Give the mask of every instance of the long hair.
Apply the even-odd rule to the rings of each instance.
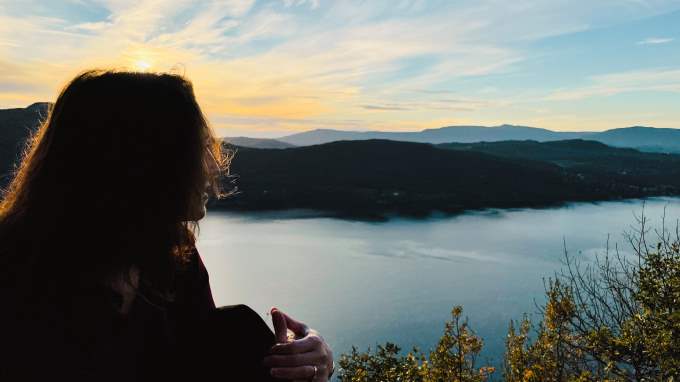
[[[229,156],[222,152],[220,143],[211,130],[195,98],[191,83],[184,77],[172,74],[94,70],[80,74],[64,87],[45,120],[27,144],[21,163],[0,204],[0,272],[19,288],[38,288],[37,293],[43,293],[55,287],[88,287],[135,264],[158,290],[167,290],[172,281],[174,267],[194,246],[197,221],[190,217],[196,201],[200,200],[209,182],[214,195],[221,196],[218,174],[206,164],[206,155],[211,153],[223,170],[227,169]]]

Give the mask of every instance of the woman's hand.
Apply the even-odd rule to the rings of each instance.
[[[320,382],[327,382],[333,370],[333,357],[331,349],[319,333],[275,308],[271,312],[277,343],[272,348],[269,356],[264,359],[264,366],[271,368],[271,375],[276,378],[294,380]],[[288,329],[294,334],[294,338],[289,338]]]

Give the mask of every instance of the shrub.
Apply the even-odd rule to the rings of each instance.
[[[667,230],[664,219],[661,229],[652,231],[656,234],[654,245],[648,244],[649,229],[644,214],[638,218],[634,231],[625,234],[632,253],[623,253],[616,247],[593,259],[582,261],[565,251],[565,268],[546,282],[545,303],[540,306],[541,320],[533,325],[526,316],[521,321],[511,321],[506,339],[506,350],[503,362],[503,379],[509,382],[549,381],[554,382],[615,381],[672,381],[680,375],[680,230],[677,223],[674,232]],[[356,349],[340,358],[340,380],[344,382],[383,381],[446,382],[487,381],[495,371],[492,366],[476,367],[476,361],[484,343],[469,327],[467,320],[461,319],[462,308],[455,307],[436,348],[427,356],[416,349],[403,356],[399,347],[390,343],[378,347],[376,352],[359,353]]]
[[[342,355],[339,363],[340,367],[339,380],[343,382],[403,381],[424,382],[454,381],[465,382],[482,382],[487,381],[490,375],[494,373],[494,368],[486,366],[477,368],[476,364],[477,358],[483,347],[483,342],[470,328],[466,319],[462,319],[462,307],[454,307],[451,313],[452,317],[450,321],[446,322],[444,332],[435,349],[430,352],[428,357],[416,348],[405,355],[401,355],[399,347],[390,343],[378,346],[375,352],[371,352],[370,348],[365,352],[358,352],[355,347],[349,355]]]

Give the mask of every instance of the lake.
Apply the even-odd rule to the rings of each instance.
[[[623,234],[635,224],[635,215],[642,212],[643,200],[631,201],[571,204],[560,208],[478,211],[451,217],[434,217],[426,220],[392,219],[386,222],[367,222],[340,220],[296,212],[240,214],[211,211],[201,223],[198,247],[209,271],[214,298],[218,305],[246,303],[268,320],[267,312],[273,305],[319,330],[333,347],[337,359],[354,345],[363,350],[378,343],[395,342],[407,350],[416,345],[423,349],[433,348],[454,305],[462,305],[472,327],[486,342],[483,357],[495,365],[501,359],[509,321],[536,312],[535,301],[542,301],[544,279],[560,269],[565,246],[569,252],[587,258],[603,253],[609,236],[610,247],[615,243],[628,251]],[[653,224],[659,225],[665,208],[667,219],[680,219],[680,198],[653,198],[645,201],[645,214]]]

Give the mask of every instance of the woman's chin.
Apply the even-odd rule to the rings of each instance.
[[[207,210],[205,206],[203,206],[200,210],[196,210],[185,220],[190,221],[196,221],[200,220],[206,216],[207,212]]]
[[[203,219],[206,215],[207,214],[207,210],[205,206],[203,206],[203,207],[199,213],[198,214],[196,219],[194,220],[199,220]]]

